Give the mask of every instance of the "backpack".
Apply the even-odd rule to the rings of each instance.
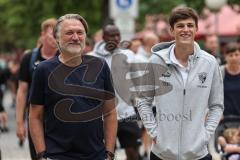
[[[34,70],[36,69],[37,65],[36,63],[35,63],[38,57],[39,52],[40,54],[39,50],[41,49],[37,48],[34,48],[33,50],[26,54],[31,54],[31,56],[29,66],[29,73],[32,80]],[[29,100],[30,92],[30,86],[32,85],[29,85],[28,89],[27,98],[28,96],[27,101],[28,105],[30,104]]]
[[[41,49],[37,48],[35,48],[32,50],[31,57],[29,65],[29,72],[32,78],[33,73],[37,66],[37,64],[35,63],[38,57],[39,51]]]

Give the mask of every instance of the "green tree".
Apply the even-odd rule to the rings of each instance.
[[[30,48],[34,47],[38,38],[40,34],[40,26],[41,22],[47,18],[53,17],[57,18],[62,15],[68,13],[78,13],[87,19],[88,23],[90,27],[90,35],[96,31],[101,28],[108,18],[108,8],[109,0],[42,0],[0,0],[0,35],[0,52],[6,51],[10,51],[17,48]],[[139,17],[136,21],[143,27],[145,15],[152,14],[162,14],[167,17],[173,8],[180,5],[184,5],[192,7],[198,11],[199,14],[205,5],[203,0],[199,1],[185,0],[139,0]],[[240,0],[228,0],[228,4],[240,4]]]
[[[1,8],[0,17],[0,33],[1,31],[0,43],[1,51],[8,51],[12,49],[19,48],[30,48],[34,47],[38,38],[40,34],[40,26],[42,21],[48,18],[52,17],[57,18],[62,15],[68,13],[76,13],[80,14],[87,19],[90,27],[90,34],[102,27],[101,19],[103,19],[102,8],[104,7],[103,0],[98,1],[90,0],[85,0],[81,1],[77,0],[43,0],[39,1],[33,0],[0,0],[0,10]]]

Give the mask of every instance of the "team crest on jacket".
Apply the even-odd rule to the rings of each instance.
[[[201,72],[203,73],[199,73],[198,76],[199,79],[202,85],[206,80],[207,76],[207,73],[205,72]]]
[[[163,77],[168,77],[168,79],[171,75],[170,71],[168,71],[162,74]]]

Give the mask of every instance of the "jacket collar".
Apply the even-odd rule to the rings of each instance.
[[[170,59],[170,53],[172,49],[175,45],[175,41],[170,41],[172,42],[167,42],[159,43],[153,46],[151,50],[153,54],[154,54],[160,57],[164,60],[166,64],[173,64],[171,60]],[[194,62],[193,63],[199,58],[199,53],[200,55],[201,50],[199,46],[195,41],[194,44],[194,54],[190,56],[189,57],[190,62]]]

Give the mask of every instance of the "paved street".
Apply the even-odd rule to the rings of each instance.
[[[12,103],[11,96],[9,92],[7,92],[4,97],[4,101],[3,103],[8,113],[9,119],[9,124],[8,122],[9,127],[9,131],[8,133],[0,134],[0,147],[2,151],[2,160],[30,160],[30,158],[28,150],[28,143],[27,141],[25,142],[23,147],[21,147],[19,146],[19,142],[16,136],[16,132],[15,117],[15,108],[12,108],[10,107]],[[119,160],[123,160],[125,159],[125,155],[123,150],[117,150],[116,155],[116,159]]]
[[[15,108],[12,108],[10,107],[12,102],[11,99],[10,93],[8,92],[7,92],[4,98],[4,102],[3,102],[9,115],[9,132],[0,135],[0,147],[2,151],[2,160],[30,160],[30,158],[28,150],[28,143],[27,141],[25,142],[23,147],[19,147],[19,142],[16,136],[15,125]],[[125,160],[125,155],[123,150],[117,150],[116,153],[116,160]],[[218,160],[220,159],[218,155],[213,154],[214,160]],[[210,146],[210,150],[212,150],[214,146]],[[140,150],[141,152],[142,150],[142,146]]]
[[[8,127],[9,125],[9,132],[0,135],[0,147],[2,151],[2,160],[30,160],[29,154],[28,151],[28,144],[29,143],[25,142],[23,147],[19,147],[18,142],[18,140],[15,133],[15,108],[12,108],[10,107],[12,102],[11,99],[9,92],[7,92],[7,94],[5,96],[4,101],[3,103],[6,108],[7,112],[8,112],[9,120]]]

